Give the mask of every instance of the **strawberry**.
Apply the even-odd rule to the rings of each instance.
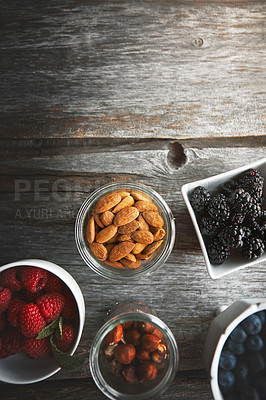
[[[37,305],[33,303],[29,303],[22,307],[20,314],[20,325],[22,334],[27,337],[33,337],[37,335],[46,325],[46,324],[45,320],[40,311]]]
[[[5,313],[0,313],[0,332],[3,331],[6,326],[7,320]]]
[[[21,290],[23,287],[23,285],[19,278],[18,269],[17,267],[13,267],[4,271],[3,272],[1,275],[1,282],[2,286],[9,288],[12,292]]]
[[[17,297],[13,297],[10,302],[7,311],[8,320],[11,326],[12,325],[14,327],[19,327],[20,325],[20,312],[23,306],[27,303],[23,300]]]
[[[49,323],[56,319],[60,314],[64,306],[65,300],[63,295],[59,293],[50,293],[44,295],[37,299],[36,303],[39,308],[41,313],[44,317],[47,323]]]
[[[32,267],[29,266],[25,267],[21,267],[20,270],[20,274],[23,285],[32,293],[36,293],[42,290],[45,286],[47,282],[48,277],[47,275],[47,271],[43,269],[36,267]]]
[[[23,338],[20,332],[17,328],[11,327],[9,327],[3,332],[2,337],[2,347],[3,347],[9,351],[9,353],[14,354],[21,352],[22,347],[22,338]]]
[[[11,299],[11,293],[10,289],[0,286],[0,313],[4,312],[8,307],[9,303]]]
[[[62,332],[62,338],[60,338],[56,337],[54,341],[55,345],[56,345],[57,349],[63,352],[67,352],[71,347],[73,343],[74,339],[74,329],[72,325],[68,323],[64,324],[63,323]]]
[[[41,339],[37,339],[33,337],[31,338],[24,338],[23,345],[23,349],[24,353],[28,355],[29,357],[38,359],[41,358],[48,356],[51,354],[51,348],[50,341],[49,337],[45,337]]]
[[[61,293],[63,290],[64,286],[64,282],[57,276],[50,272],[48,272],[48,280],[45,287],[45,293]]]
[[[78,310],[76,302],[74,297],[72,293],[68,287],[64,290],[63,294],[65,298],[65,305],[63,311],[63,316],[67,319],[75,319],[78,315]]]

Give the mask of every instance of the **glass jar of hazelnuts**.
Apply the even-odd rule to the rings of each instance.
[[[110,312],[108,321],[101,327],[94,339],[90,352],[90,368],[93,379],[100,390],[109,398],[115,400],[147,400],[155,399],[167,389],[175,377],[179,361],[178,348],[174,337],[171,331],[164,322],[157,317],[152,309],[143,303],[135,302],[131,303],[120,303]]]
[[[147,275],[156,270],[165,263],[171,252],[175,241],[175,224],[171,210],[163,198],[154,190],[144,185],[137,183],[116,183],[103,186],[92,193],[84,202],[80,208],[76,219],[75,230],[75,239],[78,250],[83,260],[92,270],[105,278],[124,281],[136,279],[143,275]]]

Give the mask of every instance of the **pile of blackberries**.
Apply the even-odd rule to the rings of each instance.
[[[215,193],[210,193],[206,188],[199,186],[194,189],[190,196],[190,201],[199,222],[200,229],[205,241],[209,259],[212,264],[222,264],[229,256],[232,249],[240,249],[243,256],[247,259],[254,259],[259,257],[264,253],[266,244],[266,236],[265,232],[266,224],[266,212],[263,208],[264,202],[263,190],[264,180],[259,170],[251,169],[241,174],[236,180],[231,180],[220,186]]]
[[[266,400],[266,336],[265,311],[261,311],[251,315],[244,320],[232,331],[225,344],[221,353],[218,370],[218,381],[220,389],[223,395],[224,400]]]

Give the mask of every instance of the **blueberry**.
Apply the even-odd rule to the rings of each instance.
[[[262,396],[266,394],[266,383],[265,376],[260,376],[262,377],[257,378],[255,381],[254,385],[260,395],[262,395]]]
[[[239,397],[240,400],[260,400],[260,397],[257,391],[254,387],[250,386],[249,386],[245,388],[240,392]]]
[[[252,314],[244,320],[241,324],[241,325],[248,335],[254,335],[259,334],[262,328],[262,322],[260,318],[255,314]]]
[[[235,355],[230,351],[228,350],[224,350],[221,354],[219,363],[219,367],[225,370],[229,371],[235,368],[237,360]]]
[[[265,363],[264,359],[260,353],[261,352],[251,352],[249,355],[248,359],[250,371],[254,374],[255,374],[261,371],[265,368]]]
[[[229,371],[227,371],[220,369],[219,371],[218,378],[218,382],[222,389],[223,388],[229,388],[233,386],[235,381],[235,379],[233,373]]]
[[[263,340],[262,339],[259,335],[252,335],[254,336],[249,336],[246,342],[246,345],[249,350],[258,351],[259,351],[263,348],[264,344]]]
[[[231,335],[230,333],[230,338],[236,342],[238,343],[242,343],[246,340],[247,336],[247,334],[243,328],[239,325],[232,331]]]
[[[234,372],[235,377],[237,380],[241,380],[241,381],[246,379],[248,375],[249,369],[247,364],[240,361],[239,361],[236,366]]]
[[[262,323],[264,324],[266,320],[265,311],[263,310],[256,313],[256,315],[260,318]]]
[[[240,355],[244,353],[245,351],[245,345],[242,343],[238,343],[233,340],[230,337],[228,340],[227,346],[228,344],[228,349],[233,353],[237,355]]]

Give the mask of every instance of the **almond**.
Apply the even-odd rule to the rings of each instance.
[[[121,197],[119,194],[115,193],[108,193],[99,200],[95,207],[95,211],[98,213],[101,213],[105,211],[109,210],[114,207],[121,201]]]
[[[102,222],[101,223],[101,219],[100,214],[96,213],[95,209],[93,212],[93,216],[95,220],[95,221],[100,228],[104,228],[104,226]]]
[[[158,240],[160,241],[153,242],[153,243],[148,245],[143,251],[143,254],[146,255],[150,255],[162,244],[163,240]]]
[[[149,259],[151,257],[151,253],[150,255],[145,255],[142,253],[138,253],[140,254],[136,254],[136,259],[145,260]]]
[[[132,249],[132,253],[136,255],[137,254],[141,253],[143,250],[147,245],[142,243],[135,243],[135,246],[133,250]]]
[[[105,260],[105,263],[113,267],[122,269],[123,267],[124,269],[124,266],[121,262],[117,261],[113,261]]]
[[[118,241],[118,237],[120,236],[117,232],[113,237],[106,242],[104,243],[107,244],[113,244],[117,242]]]
[[[139,224],[139,230],[145,230],[149,231],[150,229],[148,224],[143,217],[142,214],[139,214],[138,220]]]
[[[166,233],[164,229],[162,228],[157,228],[153,235],[154,237],[154,241],[156,241],[160,240],[164,237]]]
[[[145,196],[145,195],[141,193],[136,191],[133,191],[132,190],[131,195],[135,200],[136,201],[149,201],[149,200],[148,196]]]
[[[140,223],[136,220],[134,220],[129,223],[122,226],[119,226],[118,231],[118,233],[123,234],[130,234],[136,230],[140,227]],[[145,223],[147,222],[144,219]],[[140,217],[139,215],[138,219]]]
[[[121,197],[122,198],[130,196],[130,189],[125,189],[123,190],[119,190],[114,193],[116,193],[120,195]]]
[[[114,214],[118,213],[121,210],[126,207],[130,207],[131,206],[134,204],[134,200],[133,197],[129,196],[128,197],[124,197],[115,207],[112,211],[113,211]]]
[[[132,251],[134,247],[134,243],[124,241],[126,242],[122,242],[114,246],[109,255],[109,260],[112,261],[117,261],[123,258]]]
[[[97,258],[102,261],[106,260],[107,256],[107,250],[104,245],[96,242],[94,242],[90,244],[90,248],[92,252],[95,256]]]
[[[129,253],[128,255],[124,257],[126,259],[133,262],[136,262],[136,258],[134,254],[133,253]]]
[[[118,241],[120,242],[125,241],[131,241],[132,243],[131,235],[127,234],[123,235],[119,235],[118,237]]]
[[[124,208],[115,215],[114,222],[113,222],[115,226],[121,226],[129,223],[137,218],[139,214],[139,211],[134,207],[128,207]]]
[[[136,262],[131,261],[126,259],[127,258],[124,258],[120,260],[123,265],[129,268],[130,268],[134,269],[139,267],[141,264],[141,260],[136,260]]]
[[[144,211],[158,211],[157,207],[151,202],[147,201],[139,200],[141,201],[137,201],[134,206],[138,209],[140,213]]]
[[[114,217],[114,216],[113,212],[112,212],[108,210],[104,212],[101,215],[101,221],[104,226],[108,226],[112,224]]]
[[[149,231],[134,231],[131,236],[134,241],[139,243],[148,244],[152,243],[153,241],[153,234]]]
[[[92,243],[95,239],[95,221],[93,216],[92,215],[89,219],[87,224],[86,235],[88,243]]]
[[[160,216],[158,212],[150,211],[144,211],[142,214],[144,218],[148,224],[154,227],[162,227],[164,224],[163,218]]]
[[[96,242],[100,243],[104,243],[108,241],[114,237],[117,232],[117,227],[113,225],[109,225],[100,231],[96,236]]]

